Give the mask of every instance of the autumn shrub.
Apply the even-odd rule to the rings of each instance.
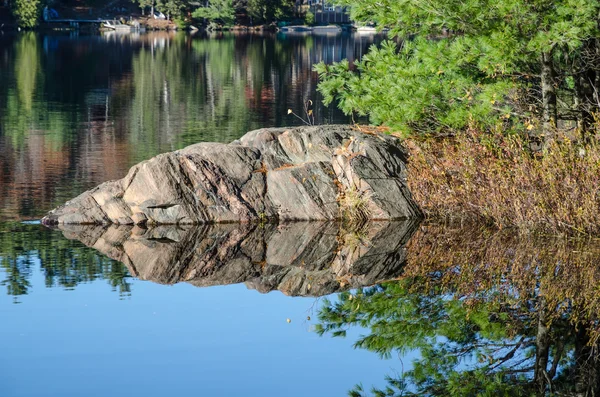
[[[535,230],[556,233],[600,234],[599,203],[598,193],[600,186],[600,147],[596,141],[582,144],[565,136],[549,141],[541,152],[530,151],[528,139],[518,134],[491,134],[471,129],[452,137],[440,138],[417,138],[405,140],[405,144],[412,154],[408,167],[408,183],[415,198],[428,217],[438,219],[482,221],[500,228],[513,227],[528,231]]]

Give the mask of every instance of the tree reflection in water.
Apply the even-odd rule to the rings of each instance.
[[[481,229],[426,227],[416,233],[408,244],[408,264],[401,280],[342,294],[334,301],[327,301],[319,312],[318,333],[344,337],[347,329],[357,326],[364,327],[370,332],[355,342],[355,347],[376,352],[385,357],[400,356],[416,349],[420,355],[404,373],[388,377],[386,388],[368,390],[360,385],[350,392],[349,396],[433,396],[512,395],[519,396],[544,395],[595,396],[600,394],[598,339],[600,332],[597,313],[600,306],[600,270],[597,265],[600,252],[594,240],[547,238],[515,235],[508,231],[492,232]]]
[[[5,274],[4,280],[0,281],[0,285],[6,286],[8,294],[13,296],[15,302],[19,303],[19,296],[25,295],[30,292],[31,284],[30,280],[34,269],[39,266],[44,277],[46,287],[60,287],[73,290],[78,284],[102,279],[107,280],[112,289],[122,296],[130,295],[131,290],[129,273],[123,264],[105,257],[75,241],[67,240],[57,233],[53,233],[41,225],[29,225],[16,223],[0,224],[0,268]]]

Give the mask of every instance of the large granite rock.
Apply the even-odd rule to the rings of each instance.
[[[67,238],[76,239],[112,258],[125,264],[134,277],[163,284],[186,282],[199,287],[244,283],[249,287],[263,293],[278,290],[291,296],[320,296],[369,285],[399,277],[404,269],[406,258],[405,245],[418,225],[418,221],[409,220],[394,222],[375,222],[364,225],[360,230],[347,231],[334,222],[294,222],[280,225],[270,224],[261,225],[252,223],[191,226],[159,226],[152,228],[118,225],[57,225]]]
[[[123,179],[104,183],[50,212],[43,220],[44,224],[186,224],[245,222],[256,220],[338,220],[351,206],[360,206],[358,213],[370,219],[385,220],[419,218],[421,214],[405,183],[407,153],[397,138],[385,135],[366,134],[347,126],[316,126],[311,127],[263,129],[250,132],[231,144],[199,143],[174,152],[162,154],[134,166]]]

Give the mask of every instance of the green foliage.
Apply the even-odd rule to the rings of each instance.
[[[41,15],[42,8],[42,4],[41,0],[13,0],[12,12],[17,21],[18,25],[23,28],[33,28],[37,26]]]
[[[305,15],[305,23],[310,26],[314,25],[315,23],[315,15],[309,10],[308,10]]]
[[[174,22],[176,26],[180,29],[186,29],[189,27],[190,23],[180,16],[175,18],[174,18],[173,22]]]
[[[417,350],[419,354],[412,364],[412,369],[406,370],[398,378],[387,377],[388,386],[383,389],[372,389],[371,394],[376,397],[417,396],[468,396],[472,395],[489,396],[529,396],[531,391],[531,378],[526,374],[533,370],[529,366],[535,358],[535,322],[525,316],[511,316],[498,304],[488,301],[468,305],[445,294],[441,290],[433,289],[428,292],[410,290],[414,286],[426,280],[409,279],[402,281],[385,283],[379,286],[358,290],[354,293],[343,293],[335,303],[326,299],[319,313],[318,333],[344,337],[348,328],[355,326],[368,329],[369,333],[356,341],[355,347],[375,352],[385,358],[392,358],[392,352],[401,355]],[[369,395],[360,384],[348,393],[352,397],[365,397]]]
[[[335,0],[336,4],[350,7],[353,19],[361,21],[375,21],[392,29],[392,33],[401,37],[408,37],[412,35],[439,35],[447,31],[460,32],[469,37],[494,38],[499,39],[503,37],[512,41],[490,43],[497,52],[517,54],[524,50],[546,50],[553,46],[567,44],[574,48],[590,34],[596,33],[597,27],[595,23],[600,5],[596,0],[562,0],[550,2],[542,0],[470,0],[466,1],[450,0],[441,2],[409,0],[400,2],[393,0]],[[519,44],[512,48],[509,44]]]
[[[425,132],[446,129],[462,128],[469,120],[475,119],[487,126],[493,125],[500,117],[511,111],[502,99],[508,97],[515,85],[507,81],[481,76],[476,66],[467,62],[456,63],[453,58],[457,50],[454,46],[464,44],[460,38],[452,42],[418,39],[405,43],[399,53],[395,43],[388,41],[377,47],[373,46],[360,62],[356,64],[358,72],[353,71],[346,60],[332,65],[319,64],[314,67],[323,82],[318,86],[326,104],[337,101],[345,114],[357,113],[362,116],[369,115],[373,123],[389,125],[399,129]],[[480,76],[479,84],[475,82],[474,76]]]
[[[34,268],[39,262],[46,287],[61,287],[71,289],[79,284],[101,279],[106,280],[113,290],[122,295],[130,295],[129,274],[126,267],[120,263],[109,259],[98,253],[93,248],[84,247],[81,243],[65,239],[61,234],[39,225],[7,224],[0,224],[0,275],[4,274],[4,280],[0,281],[0,285],[5,286],[9,295],[13,296],[17,304],[19,296],[26,295],[31,287],[30,279]]]
[[[5,94],[5,106],[0,113],[0,121],[10,121],[5,124],[4,133],[15,147],[22,147],[32,130],[44,130],[47,148],[58,148],[63,144],[71,130],[68,126],[67,116],[60,112],[48,112],[45,105],[35,100],[43,88],[44,75],[42,71],[41,58],[43,51],[40,45],[39,36],[33,32],[22,32],[14,42],[14,66],[10,68],[13,72],[9,80],[8,88]]]
[[[253,18],[255,23],[269,23],[278,20],[286,19],[291,17],[293,12],[293,2],[290,0],[248,0],[247,5],[247,13]]]
[[[183,27],[185,25],[182,22],[184,14],[183,12],[185,9],[189,9],[191,5],[189,0],[131,0],[135,3],[143,10],[150,6],[154,10],[158,10],[165,14],[168,19],[173,19],[179,27]]]
[[[137,3],[140,8],[144,9],[147,7],[151,7],[155,5],[156,4],[156,0],[132,0],[132,2]]]
[[[158,9],[166,15],[168,19],[176,18],[182,15],[184,10],[188,5],[186,0],[158,0],[157,5]]]
[[[540,59],[542,53],[551,53],[555,77],[549,86],[557,90],[563,112],[572,112],[573,89],[569,89],[566,79],[580,73],[576,66],[577,52],[592,38],[600,37],[598,22],[600,3],[596,0],[527,1],[523,0],[453,0],[438,2],[380,0],[338,0],[337,4],[350,7],[353,19],[390,27],[392,34],[406,39],[399,48],[389,42],[371,50],[354,68],[345,61],[329,66],[322,64],[316,66],[322,82],[320,88],[327,104],[337,100],[345,113],[369,114],[373,123],[403,128],[408,132],[425,132],[458,129],[475,122],[487,128],[502,122],[508,113],[520,121],[541,115],[542,110],[538,102],[541,94]]]
[[[40,63],[39,56],[39,50],[37,36],[32,32],[25,32],[16,43],[16,53],[17,53],[15,70],[16,72],[16,85],[18,92],[18,98],[22,105],[22,110],[26,112],[31,112],[33,105],[33,98],[36,88],[39,76]]]
[[[211,0],[209,6],[196,9],[192,14],[194,18],[205,18],[211,22],[215,22],[227,26],[233,25],[235,21],[235,9],[233,5],[233,0]]]

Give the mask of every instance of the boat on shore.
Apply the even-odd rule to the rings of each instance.
[[[338,34],[342,32],[342,28],[340,26],[336,25],[327,25],[323,26],[317,26],[313,27],[313,33],[318,34]]]
[[[309,33],[313,31],[313,28],[309,26],[301,25],[298,25],[294,26],[284,26],[279,28],[280,33],[281,32],[288,33]]]
[[[102,20],[101,23],[102,28],[109,30],[124,32],[128,32],[139,31],[140,29],[139,23],[136,25],[138,26],[134,25],[123,24],[121,21],[117,20]]]
[[[363,35],[372,35],[377,34],[377,30],[375,27],[371,26],[357,26],[355,30],[356,32],[357,33]]]
[[[317,34],[338,34],[342,32],[342,28],[336,25],[314,26],[313,27],[304,25],[299,25],[295,26],[285,26],[279,28],[279,32],[285,33],[298,34],[310,34],[308,33]]]

